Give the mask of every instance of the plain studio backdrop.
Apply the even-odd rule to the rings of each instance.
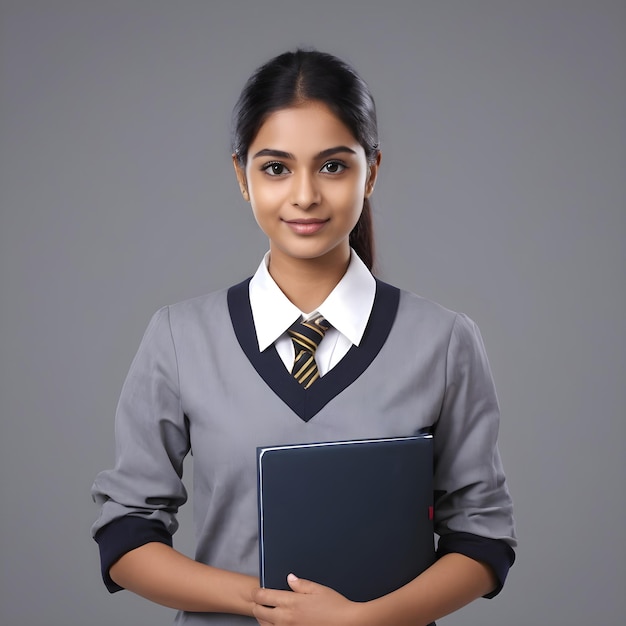
[[[229,143],[230,111],[246,78],[262,61],[301,44],[332,52],[351,62],[370,84],[378,105],[383,161],[374,203],[381,278],[470,315],[481,326],[503,409],[499,443],[515,503],[520,545],[506,588],[496,600],[482,600],[439,623],[445,626],[620,625],[626,612],[625,472],[626,404],[625,286],[626,186],[626,4],[618,0],[522,0],[310,1],[4,0],[0,3],[0,393],[1,411],[0,622],[9,626],[170,624],[174,613],[125,592],[110,597],[100,580],[98,553],[88,531],[99,511],[88,493],[96,473],[113,464],[113,417],[121,385],[150,316],[158,307],[235,283],[252,274],[267,246],[239,192],[232,170]],[[189,505],[183,508],[175,545],[188,553],[193,544]]]

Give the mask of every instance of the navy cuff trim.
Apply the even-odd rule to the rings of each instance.
[[[493,591],[483,597],[487,598],[493,598],[500,592],[504,585],[509,570],[515,560],[515,553],[509,545],[502,540],[483,537],[469,533],[461,532],[453,532],[440,537],[437,550],[437,559],[448,553],[459,553],[486,564],[491,567],[498,580],[498,585]]]
[[[101,570],[104,583],[111,594],[124,589],[113,581],[108,573],[110,569],[123,555],[132,550],[148,543],[155,542],[163,543],[172,546],[172,538],[162,522],[135,516],[127,516],[117,519],[103,527],[96,533],[95,538],[100,550]]]

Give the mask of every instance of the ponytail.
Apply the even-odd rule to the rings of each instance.
[[[369,270],[373,271],[375,259],[375,251],[372,214],[369,198],[365,198],[363,208],[359,220],[351,232],[349,238],[350,245]]]

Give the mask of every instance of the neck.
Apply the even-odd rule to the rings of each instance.
[[[333,255],[312,259],[283,259],[281,255],[270,254],[269,273],[288,299],[304,313],[309,313],[317,309],[324,301],[343,277],[349,265],[350,253],[349,248],[347,254]]]

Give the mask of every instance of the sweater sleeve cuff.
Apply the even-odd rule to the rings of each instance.
[[[100,529],[94,538],[99,545],[102,575],[106,588],[112,593],[124,589],[113,581],[108,573],[110,569],[123,555],[132,550],[148,543],[157,542],[172,546],[172,537],[160,521],[150,520],[135,516],[126,516],[115,520]]]
[[[459,553],[490,566],[496,576],[498,584],[494,590],[483,597],[487,598],[493,598],[500,592],[504,585],[509,570],[515,560],[515,551],[503,540],[482,537],[474,534],[462,532],[453,532],[440,537],[437,550],[437,559],[448,553]]]

